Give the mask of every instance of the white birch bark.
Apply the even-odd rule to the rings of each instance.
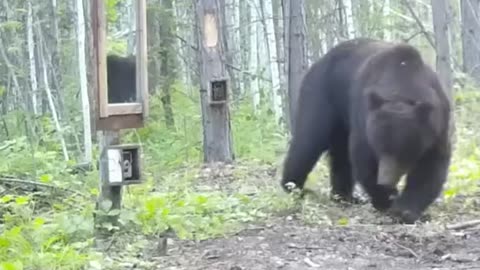
[[[35,48],[33,32],[33,10],[31,1],[28,1],[27,22],[27,36],[28,50],[30,69],[30,82],[32,93],[32,107],[34,115],[38,115],[38,102],[37,98],[38,90],[38,86],[36,69]]]
[[[77,6],[77,38],[78,60],[79,75],[80,83],[80,87],[82,106],[83,123],[84,123],[83,130],[84,128],[84,161],[88,163],[92,162],[92,142],[90,116],[90,106],[89,101],[87,84],[86,65],[85,42],[85,23],[83,7],[83,0],[76,0]]]
[[[256,75],[252,79],[251,87],[250,90],[252,95],[254,111],[257,112],[259,108],[260,102],[260,98],[258,72],[258,32],[257,28],[258,22],[258,14],[255,5],[250,1],[251,17],[251,25],[252,29],[250,39],[251,48],[250,55],[251,53],[250,62],[250,72]]]
[[[264,17],[266,28],[265,34],[267,46],[267,55],[269,59],[268,67],[271,79],[272,84],[271,87],[271,98],[273,110],[277,124],[279,124],[282,118],[282,97],[280,91],[279,71],[279,67],[277,63],[277,52],[275,34],[273,19],[273,11],[272,0],[265,0],[263,7],[264,7]]]
[[[49,85],[48,72],[46,61],[42,51],[40,49],[40,56],[42,64],[43,74],[43,79],[45,90],[47,94],[47,97],[50,109],[54,123],[55,126],[60,140],[65,161],[68,161],[69,159],[68,153],[65,140],[63,136],[62,131],[58,117],[56,108],[54,102],[52,93]]]
[[[384,38],[387,40],[392,40],[392,30],[391,32],[392,22],[390,16],[391,5],[390,0],[385,0],[382,12],[383,16],[383,18],[386,22],[386,27],[384,27]]]
[[[347,29],[347,38],[350,39],[354,38],[355,36],[355,29],[353,19],[353,9],[352,0],[344,0],[345,16],[345,22]]]

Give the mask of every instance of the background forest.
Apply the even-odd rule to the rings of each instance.
[[[124,189],[120,225],[105,223],[100,225],[115,235],[106,243],[96,243],[93,215],[116,215],[120,213],[95,211],[95,200],[99,193],[99,173],[95,165],[99,155],[97,134],[93,131],[90,76],[92,48],[89,0],[2,0],[0,4],[0,203],[0,270],[35,269],[210,269],[178,262],[174,268],[171,259],[161,261],[167,240],[177,243],[227,237],[242,231],[249,224],[259,224],[279,217],[300,219],[303,225],[351,226],[376,223],[371,208],[341,211],[328,201],[328,175],[323,158],[307,183],[319,196],[303,203],[283,193],[279,185],[279,171],[288,143],[292,99],[303,72],[338,42],[356,37],[366,37],[407,42],[419,48],[427,61],[437,69],[455,99],[455,151],[448,182],[440,204],[432,208],[435,222],[442,224],[480,217],[479,205],[480,151],[479,146],[480,118],[480,47],[480,0],[218,0],[223,27],[221,32],[226,66],[231,85],[231,98],[229,104],[234,163],[204,165],[203,135],[196,8],[202,1],[172,0],[147,0],[148,52],[150,115],[143,129],[122,131],[122,142],[142,143],[145,183]],[[108,52],[126,56],[134,50],[134,0],[106,0],[108,22]],[[417,259],[419,252],[407,246],[407,252]],[[304,269],[315,268],[316,264],[310,261]]]

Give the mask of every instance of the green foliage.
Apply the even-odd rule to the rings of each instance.
[[[134,231],[140,231],[148,235],[160,235],[171,230],[181,239],[194,239],[198,240],[222,236],[240,229],[241,223],[252,222],[270,215],[275,212],[291,207],[293,198],[275,189],[268,189],[262,190],[254,196],[250,196],[240,190],[229,194],[219,191],[202,192],[195,189],[190,175],[186,174],[182,177],[174,173],[165,177],[167,178],[161,192],[151,193],[145,196],[134,195],[128,198],[125,203],[126,207],[120,216],[122,224]],[[237,179],[246,186],[252,185],[256,179]]]
[[[2,224],[0,228],[0,269],[81,269],[87,263],[95,258],[88,248],[91,244],[92,229],[91,218],[87,218],[88,213],[75,211],[70,212],[48,213],[41,214],[35,213],[36,202],[29,196],[15,196],[7,195],[0,198],[0,214],[2,214]]]
[[[107,22],[110,23],[116,22],[118,18],[118,14],[116,8],[118,4],[121,1],[117,0],[108,0],[105,2],[105,6],[107,11]]]

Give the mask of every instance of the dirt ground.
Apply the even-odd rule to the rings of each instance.
[[[143,268],[130,263],[121,269],[204,270],[265,270],[282,269],[286,270],[331,269],[359,270],[364,269],[480,269],[480,225],[454,229],[449,227],[453,224],[460,224],[480,218],[479,196],[472,198],[459,197],[447,206],[441,203],[436,204],[431,212],[431,221],[413,225],[401,225],[389,223],[379,213],[375,213],[369,204],[343,206],[333,203],[321,204],[333,215],[345,216],[354,221],[346,225],[317,224],[305,222],[305,218],[301,218],[299,213],[289,213],[279,214],[259,224],[249,224],[239,233],[223,238],[211,239],[197,242],[168,239],[166,254],[158,255],[158,240],[149,244],[149,252],[144,252],[139,261],[150,261],[150,266]],[[229,173],[222,172],[221,180],[209,171],[210,176],[198,179],[199,187],[219,188],[223,190],[236,189],[246,185],[224,180],[229,178]],[[264,175],[258,175],[253,179],[270,179],[261,183],[268,185],[277,184],[270,169],[264,169]],[[256,182],[257,187],[263,185]]]
[[[353,270],[370,269],[480,269],[480,228],[460,232],[438,229],[433,232],[430,226],[401,226],[393,225],[379,226],[311,227],[294,220],[287,221],[278,220],[266,226],[247,229],[234,237],[204,241],[199,243],[187,242],[172,242],[167,256],[157,258],[161,269],[169,270],[186,269],[198,270],[202,269],[221,270],[256,270],[279,269],[291,270],[316,269],[349,269]]]

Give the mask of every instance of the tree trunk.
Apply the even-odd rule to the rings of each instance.
[[[447,96],[450,98],[452,107],[454,103],[453,98],[453,74],[451,62],[449,35],[449,19],[448,12],[449,8],[448,4],[448,0],[431,0],[432,10],[433,25],[435,37],[436,53],[436,68]],[[454,116],[453,109],[450,115],[449,132],[452,137],[455,131]]]
[[[225,15],[222,18],[222,23],[223,27],[222,31],[224,44],[225,58],[227,64],[226,68],[230,78],[230,83],[233,96],[233,100],[237,100],[240,96],[240,87],[239,87],[234,68],[238,66],[235,57],[236,47],[235,32],[235,16],[233,7],[235,3],[231,0],[223,0],[225,4],[221,5],[221,13]],[[226,5],[228,1],[228,8]]]
[[[177,63],[175,53],[175,43],[174,30],[175,20],[173,14],[173,5],[172,0],[163,0],[162,3],[163,11],[160,20],[160,40],[161,60],[160,68],[162,79],[162,95],[161,100],[165,115],[165,123],[168,128],[174,128],[175,126],[174,116],[171,99],[171,89],[174,83],[176,76],[176,67]]]
[[[240,52],[241,70],[249,70],[250,60],[251,47],[252,47],[250,35],[251,35],[251,31],[249,31],[251,27],[251,18],[249,6],[247,1],[241,0],[239,2],[240,37]],[[251,74],[248,72],[244,72],[240,80],[241,90],[244,91],[247,89],[251,89]]]
[[[355,37],[355,31],[353,13],[353,9],[352,0],[344,0],[343,7],[343,8],[345,12],[345,25],[346,35],[347,39],[351,39]]]
[[[480,24],[478,15],[480,10],[480,0],[461,0],[462,35],[463,53],[463,67],[464,71],[474,79],[476,83],[480,83]]]
[[[28,1],[27,22],[27,38],[29,58],[30,68],[30,80],[32,95],[32,108],[34,115],[38,115],[38,97],[37,99],[38,91],[37,73],[36,69],[35,48],[33,29],[33,10],[31,0]]]
[[[436,50],[436,68],[442,80],[442,84],[450,97],[452,96],[453,76],[453,73],[451,65],[451,60],[449,36],[449,31],[448,0],[431,0],[433,22],[435,38]]]
[[[286,49],[288,60],[288,86],[290,127],[293,127],[294,116],[297,109],[296,107],[298,98],[299,90],[303,76],[307,68],[306,47],[306,41],[304,9],[304,0],[287,0],[288,5],[284,6],[286,10],[285,14],[289,17],[288,24],[288,37]]]
[[[223,45],[224,45],[222,30],[224,30],[222,23],[224,20],[220,17],[225,15],[221,13],[221,6],[225,4],[223,0],[197,0],[196,5],[197,22],[199,27],[198,41],[199,47],[199,58],[201,65],[200,71],[201,85],[201,99],[204,141],[203,139],[204,153],[204,162],[208,163],[215,162],[230,162],[234,160],[228,103],[218,104],[211,104],[208,91],[210,91],[212,80],[226,79],[227,71],[225,63],[221,60],[225,58]]]
[[[258,19],[259,17],[255,6],[255,2],[251,0],[250,4],[250,8],[251,20],[249,24],[250,44],[250,72],[254,74],[254,76],[251,81],[250,89],[253,100],[252,99],[253,104],[253,108],[255,113],[259,110],[260,102],[259,75],[260,76],[258,69],[259,64],[258,63],[258,42],[259,44],[257,29],[257,25],[259,24]]]
[[[78,64],[80,84],[80,88],[82,104],[82,108],[84,127],[84,160],[87,164],[92,162],[92,138],[91,133],[90,110],[90,106],[89,101],[86,68],[85,41],[85,22],[83,6],[83,0],[76,0],[77,6],[77,38],[78,60]]]
[[[268,63],[267,67],[267,71],[268,77],[271,81],[270,89],[270,96],[272,104],[272,109],[275,116],[276,124],[281,124],[282,114],[282,99],[279,88],[280,87],[279,76],[279,71],[276,58],[277,58],[276,44],[275,33],[273,22],[273,11],[272,0],[268,0],[264,1],[260,1],[260,7],[262,15],[262,22],[264,33],[264,37],[266,44],[266,54],[263,58],[267,58]]]

